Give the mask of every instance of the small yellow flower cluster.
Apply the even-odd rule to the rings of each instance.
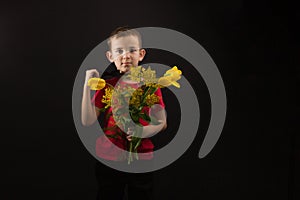
[[[141,88],[137,88],[139,89],[136,89],[133,93],[131,98],[129,104],[136,107],[140,106],[141,102],[141,98],[143,94],[143,90]]]
[[[146,87],[156,88],[159,88],[159,85],[157,83],[151,82],[152,83],[148,83],[147,82]]]
[[[159,102],[159,100],[160,100],[158,96],[154,94],[149,94],[146,96],[146,100],[145,101],[147,106],[151,107],[153,105]]]
[[[142,106],[148,106],[150,107],[155,104],[159,102],[160,99],[159,98],[156,94],[148,94],[145,98],[144,102],[141,101],[143,101],[142,97],[143,99],[144,90],[140,88],[136,89],[134,93],[133,93],[129,103],[129,105],[133,106],[137,108],[138,108],[144,103],[146,104]]]
[[[131,67],[130,70],[130,74],[128,75],[131,80],[139,83],[141,81],[141,77],[142,73],[141,72],[142,66],[139,66],[135,67]]]
[[[142,82],[145,84],[152,83],[156,83],[157,81],[156,75],[156,71],[154,70],[152,70],[150,66],[146,69],[141,66],[136,66],[138,67],[131,67],[130,72],[130,74],[128,76],[131,80],[139,83]]]
[[[110,105],[111,107],[111,99],[113,91],[114,90],[110,87],[107,87],[105,90],[105,94],[104,94],[102,99],[102,103],[105,103],[106,104],[105,109],[109,107]]]
[[[151,70],[151,68],[149,65],[148,69],[144,69],[143,67],[142,72],[142,78],[145,84],[148,85],[146,84],[156,83],[157,81],[156,75],[156,71],[155,70]]]

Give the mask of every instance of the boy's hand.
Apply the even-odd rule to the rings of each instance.
[[[127,135],[126,137],[128,141],[131,141],[132,139],[132,137],[134,129],[132,128],[128,128]]]
[[[95,69],[91,69],[86,71],[85,82],[85,86],[89,85],[88,84],[88,80],[91,78],[94,78],[95,77],[99,78],[99,72]]]

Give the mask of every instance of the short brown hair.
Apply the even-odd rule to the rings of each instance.
[[[111,48],[111,39],[115,37],[116,38],[128,36],[136,36],[138,39],[140,47],[142,46],[141,34],[135,29],[133,29],[128,26],[120,26],[122,27],[117,27],[116,29],[111,32],[110,36],[107,41],[107,43],[109,47],[110,50]]]

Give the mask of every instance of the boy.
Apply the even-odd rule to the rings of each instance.
[[[106,166],[99,162],[97,162],[96,169],[96,174],[99,187],[98,194],[98,199],[123,199],[125,187],[127,187],[129,199],[152,199],[152,192],[153,188],[152,179],[152,173],[127,173],[115,170]],[[145,49],[142,49],[142,43],[140,34],[136,30],[125,27],[121,27],[114,30],[108,40],[109,51],[107,51],[106,55],[109,61],[114,63],[121,75],[129,71],[131,67],[137,67],[140,61],[142,61],[146,53]],[[98,138],[96,142],[96,153],[101,159],[110,160],[110,162],[126,162],[119,149],[120,148],[126,150],[126,144],[129,144],[126,140],[131,141],[131,136],[134,131],[129,128],[126,133],[122,132],[126,136],[118,138],[107,137],[105,136],[111,134],[111,132],[120,131],[117,127],[115,130],[109,129],[109,131],[105,131],[105,135]],[[96,122],[100,114],[100,109],[106,106],[101,102],[105,87],[104,89],[97,91],[92,99],[90,97],[90,89],[87,83],[90,78],[95,77],[99,77],[99,73],[96,69],[86,70],[85,81],[82,102],[82,121],[83,125],[88,126]],[[138,162],[151,160],[153,156],[153,144],[148,137],[166,128],[166,117],[164,109],[162,109],[154,114],[160,123],[159,125],[147,125],[143,126],[142,136],[143,136],[142,142],[138,148],[138,152],[142,152]],[[104,123],[104,127],[107,128],[111,127],[116,124],[111,114],[111,109],[107,110],[105,113],[106,117]],[[165,107],[162,97],[160,88],[154,93],[161,98],[159,102],[161,109]],[[121,76],[117,76],[105,81],[114,86],[118,81]]]

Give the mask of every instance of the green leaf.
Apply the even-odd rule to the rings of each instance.
[[[108,120],[111,115],[112,117],[112,112],[110,112],[106,115],[105,119]]]
[[[106,107],[98,109],[100,113],[101,112],[105,112],[107,108]]]
[[[136,124],[139,120],[139,116],[135,114],[131,114],[132,121],[133,120]]]
[[[117,137],[118,139],[117,134],[112,134],[114,135],[106,135],[106,137],[111,138],[117,139]]]
[[[140,113],[140,118],[141,118],[146,121],[149,122],[151,121],[151,118],[145,113]]]
[[[143,102],[144,101],[146,96],[148,95],[148,92],[150,88],[149,87],[145,87],[147,88],[145,89],[143,94],[142,97]]]
[[[157,88],[155,87],[151,87],[149,94],[152,94],[156,92]]]

